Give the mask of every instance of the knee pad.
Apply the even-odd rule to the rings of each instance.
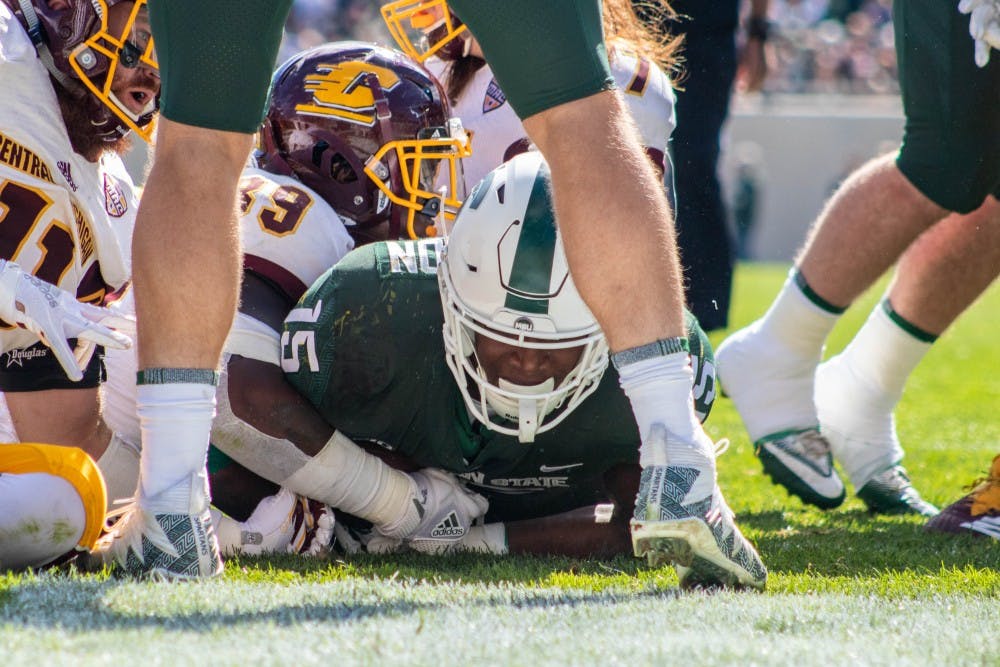
[[[62,478],[72,485],[81,498],[86,515],[85,528],[77,546],[88,549],[94,546],[102,530],[107,502],[107,493],[104,481],[98,466],[88,454],[79,448],[33,443],[20,443],[0,446],[0,473],[21,474],[42,473]]]

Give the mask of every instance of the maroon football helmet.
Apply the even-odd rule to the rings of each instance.
[[[67,8],[52,9],[48,0],[0,0],[14,13],[29,34],[41,60],[54,80],[83,104],[94,127],[94,133],[108,141],[118,140],[132,129],[148,141],[152,128],[151,124],[159,101],[159,96],[149,100],[144,110],[137,114],[116,98],[111,88],[116,67],[134,68],[139,66],[158,71],[152,39],[148,31],[138,26],[148,20],[145,0],[63,0]],[[116,16],[109,21],[109,10],[117,5],[129,5],[114,11]]]
[[[273,77],[268,111],[261,131],[257,159],[259,167],[275,173],[293,175],[324,198],[336,211],[364,230],[389,222],[388,237],[435,235],[434,219],[452,219],[461,203],[459,159],[470,154],[469,141],[458,120],[450,118],[450,109],[439,83],[424,68],[398,51],[360,42],[329,43],[295,55],[278,69]]]

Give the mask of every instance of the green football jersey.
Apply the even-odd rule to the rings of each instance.
[[[533,443],[520,443],[516,437],[497,433],[472,420],[445,360],[442,332],[443,318],[436,274],[442,246],[438,239],[376,243],[355,249],[317,280],[286,319],[282,343],[282,365],[290,382],[339,430],[354,440],[373,442],[404,455],[422,467],[437,467],[456,473],[490,501],[489,520],[509,520],[548,515],[605,500],[602,475],[615,464],[638,463],[639,436],[629,402],[619,386],[617,372],[609,366],[596,391],[559,425],[538,435]],[[706,410],[714,397],[714,375],[709,344],[692,316],[687,319],[694,353]]]

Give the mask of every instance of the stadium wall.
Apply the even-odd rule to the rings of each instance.
[[[897,149],[902,132],[903,116],[898,96],[872,96],[754,95],[734,98],[730,119],[723,136],[720,176],[730,202],[739,163],[749,163],[757,175],[759,186],[757,220],[749,241],[750,259],[764,261],[790,261],[804,240],[807,229],[839,182],[856,167],[871,157]]]

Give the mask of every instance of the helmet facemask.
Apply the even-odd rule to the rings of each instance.
[[[464,181],[460,159],[471,155],[471,139],[464,130],[459,119],[451,118],[446,126],[420,129],[416,139],[386,142],[367,162],[364,171],[380,190],[404,215],[399,225],[411,239],[437,235],[444,230],[438,228],[442,221],[446,225],[454,220],[464,197]],[[418,215],[423,216],[426,226],[418,230]]]
[[[492,430],[517,437],[521,442],[532,443],[537,434],[546,432],[562,422],[585,399],[596,390],[607,366],[608,350],[605,338],[599,328],[572,339],[556,332],[546,333],[534,327],[545,322],[536,317],[532,323],[524,314],[515,312],[502,313],[487,321],[466,309],[456,299],[449,272],[439,268],[438,275],[445,320],[443,335],[447,363],[460,387],[467,406],[473,417]],[[477,355],[475,342],[477,336],[484,336],[508,345],[539,350],[580,348],[579,360],[556,387],[554,377],[534,386],[518,385],[500,378],[495,382],[490,381]],[[499,322],[516,318],[511,326],[503,326]],[[518,326],[527,326],[531,322],[530,336]],[[475,389],[474,393],[469,391],[470,382]]]
[[[421,64],[433,55],[443,60],[453,60],[468,55],[471,47],[471,37],[466,27],[449,9],[445,0],[399,0],[384,4],[381,9],[383,18],[391,34],[399,49]]]
[[[134,69],[140,66],[158,74],[158,65],[151,33],[136,26],[137,19],[147,19],[148,13],[145,0],[140,0],[134,3],[124,24],[120,30],[113,30],[109,23],[109,9],[105,8],[101,16],[101,29],[71,51],[69,61],[76,75],[92,94],[102,101],[107,108],[132,131],[149,142],[153,130],[152,119],[158,107],[159,95],[150,98],[142,110],[134,112],[121,100],[117,97],[112,88],[118,68]]]

